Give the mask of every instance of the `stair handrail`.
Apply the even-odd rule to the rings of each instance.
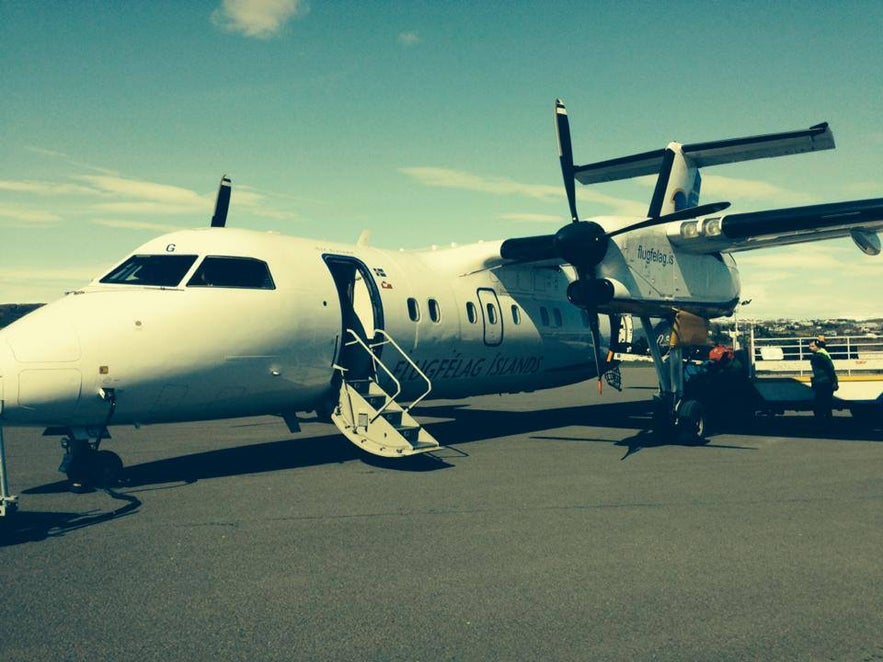
[[[380,335],[386,338],[386,340],[378,343],[372,343],[371,348],[376,347],[387,343],[392,345],[402,357],[427,384],[426,390],[417,398],[404,407],[403,411],[407,413],[430,393],[432,389],[431,381],[428,377],[417,365],[411,358],[384,329],[375,329],[375,335]],[[383,363],[375,356],[376,362],[382,366],[387,374],[392,375]],[[400,393],[401,389],[399,382],[393,378],[398,387]]]
[[[376,356],[372,350],[353,329],[347,329],[347,332],[355,339],[346,343],[347,346],[357,344],[363,348],[372,358],[375,366],[380,366],[393,382],[396,387],[395,393],[391,395],[387,394],[388,398],[384,404],[375,414],[368,423],[373,423],[401,393],[402,388],[400,382],[380,359]],[[353,423],[355,427],[355,419]]]

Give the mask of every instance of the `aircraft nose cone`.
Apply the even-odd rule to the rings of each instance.
[[[6,424],[17,425],[64,425],[68,423],[79,402],[82,384],[79,360],[79,345],[73,329],[64,329],[60,334],[49,334],[42,324],[18,324],[0,333],[0,399],[3,403],[0,419]],[[58,339],[54,344],[48,339],[50,335]]]

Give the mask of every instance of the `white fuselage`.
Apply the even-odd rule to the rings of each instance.
[[[141,424],[321,410],[334,395],[335,365],[354,370],[370,358],[360,346],[345,347],[356,335],[369,345],[386,331],[413,363],[389,346],[379,346],[374,352],[401,385],[403,399],[418,397],[425,387],[420,371],[432,381],[431,397],[456,398],[479,394],[530,391],[577,382],[597,375],[587,314],[566,300],[567,285],[577,277],[571,267],[554,264],[499,264],[499,241],[422,251],[389,251],[231,228],[209,228],[168,234],[146,243],[106,275],[0,330],[0,424],[84,428],[114,424]],[[682,302],[720,312],[739,294],[733,261],[687,255],[675,260],[664,233],[654,230],[613,245],[598,273],[622,283],[629,292],[601,312],[638,312],[647,316],[667,311]],[[155,267],[177,260],[182,271],[161,281],[130,277],[132,259]],[[602,345],[606,346],[610,322],[602,315]]]
[[[596,374],[583,313],[567,303],[564,293],[573,274],[570,268],[521,266],[462,275],[497,253],[498,242],[431,251],[396,252],[227,228],[186,231],[160,237],[138,248],[132,255],[197,256],[181,281],[170,287],[95,282],[39,309],[0,332],[0,380],[3,425],[94,426],[192,420],[315,410],[329,395],[335,366],[342,360],[341,345],[355,313],[369,342],[376,328],[384,328],[432,382],[432,397],[451,397],[539,389],[578,381]],[[191,285],[204,256],[247,256],[268,264],[273,288]],[[422,382],[406,360],[385,346],[379,356],[401,383],[407,397],[422,389]],[[337,271],[350,278],[349,290],[332,275]]]

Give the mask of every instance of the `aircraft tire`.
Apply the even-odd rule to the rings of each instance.
[[[70,492],[81,494],[93,491],[93,460],[95,452],[91,450],[82,450],[71,457],[66,457],[64,461],[64,472],[67,477]]]
[[[669,398],[656,396],[653,401],[652,428],[652,432],[657,441],[661,443],[669,443],[675,437],[675,421],[672,408]]]
[[[685,400],[678,409],[677,418],[678,436],[683,443],[696,444],[704,443],[704,438],[706,431],[706,414],[704,408],[700,402],[696,400]]]
[[[91,478],[94,485],[102,488],[111,487],[118,484],[123,468],[123,463],[120,457],[114,452],[105,450],[101,450],[96,453],[92,460],[92,474]]]

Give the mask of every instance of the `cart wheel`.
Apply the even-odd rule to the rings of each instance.
[[[679,434],[679,438],[682,442],[692,444],[703,443],[706,430],[706,417],[704,409],[701,403],[695,400],[686,400],[679,406],[677,414],[677,426]]]

